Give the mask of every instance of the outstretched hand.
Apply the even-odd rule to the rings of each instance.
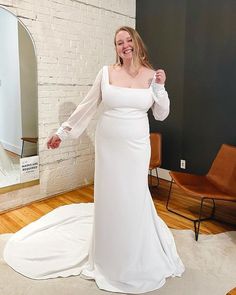
[[[53,149],[58,148],[60,146],[61,140],[57,134],[55,134],[48,140],[47,144],[47,148],[50,149],[50,148]]]
[[[155,74],[155,82],[159,84],[165,84],[166,79],[166,75],[164,70],[160,69],[158,69]]]

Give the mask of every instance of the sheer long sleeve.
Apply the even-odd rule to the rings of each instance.
[[[151,108],[153,113],[153,115],[156,120],[163,121],[169,115],[170,103],[167,91],[165,89],[164,85],[153,82],[151,86],[152,95],[154,102]]]
[[[96,112],[101,101],[101,88],[102,72],[102,68],[98,74],[93,85],[89,91],[86,96],[71,115],[66,122],[63,123],[57,131],[56,134],[63,140],[69,137],[74,138],[78,138],[83,132],[86,128]]]

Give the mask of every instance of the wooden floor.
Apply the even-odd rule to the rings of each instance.
[[[44,215],[57,207],[68,204],[84,202],[93,202],[93,186],[91,185],[86,187],[80,188],[73,191],[49,198],[45,200],[35,202],[26,206],[0,214],[0,233],[13,233],[17,231],[21,228]],[[154,187],[150,189],[156,209],[161,218],[166,222],[169,227],[177,229],[193,229],[193,224],[192,222],[167,211],[166,207],[166,203],[169,187],[169,182],[161,179],[159,188]],[[195,217],[199,208],[199,201],[190,196],[187,197],[173,184],[172,197],[170,203],[171,208],[177,209],[181,212],[185,212],[190,217]],[[224,222],[233,223],[236,225],[236,203],[218,202],[216,205],[216,217]],[[206,221],[201,224],[201,233],[212,234],[233,230],[236,230],[236,226],[230,225],[222,222],[212,221]],[[205,211],[206,214],[210,212],[211,205],[210,202]]]
[[[0,214],[0,233],[14,233],[26,225],[34,221],[54,209],[60,206],[74,203],[87,202],[93,202],[93,186],[88,186],[41,201],[33,203],[21,208]],[[168,212],[165,207],[168,194],[169,182],[161,179],[159,188],[154,187],[150,189],[156,209],[159,215],[166,223],[169,227],[177,229],[193,229],[193,224],[192,222],[172,213]],[[193,217],[198,212],[199,206],[199,201],[190,196],[187,197],[173,184],[173,192],[170,204],[171,207],[186,213],[189,217]],[[222,221],[236,224],[236,203],[216,202],[216,217]],[[201,233],[212,234],[233,230],[236,230],[236,227],[222,222],[214,221],[207,221],[202,223],[201,228]],[[210,202],[205,211],[206,214],[210,212],[211,205]],[[235,289],[228,294],[232,295],[236,295],[236,289]]]

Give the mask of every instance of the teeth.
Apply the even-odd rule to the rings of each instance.
[[[128,53],[133,51],[131,50],[130,48],[129,50],[125,50],[124,52],[125,54]]]

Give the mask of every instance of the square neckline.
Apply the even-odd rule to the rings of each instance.
[[[146,90],[144,91],[150,90],[153,83],[154,78],[153,76],[152,82],[151,82],[149,87],[147,88],[135,88],[120,86],[115,85],[111,84],[110,84],[109,80],[110,82],[109,77],[109,69],[108,67],[110,66],[104,66],[106,69],[106,75],[107,85],[110,87],[118,88],[123,89],[138,90]]]

